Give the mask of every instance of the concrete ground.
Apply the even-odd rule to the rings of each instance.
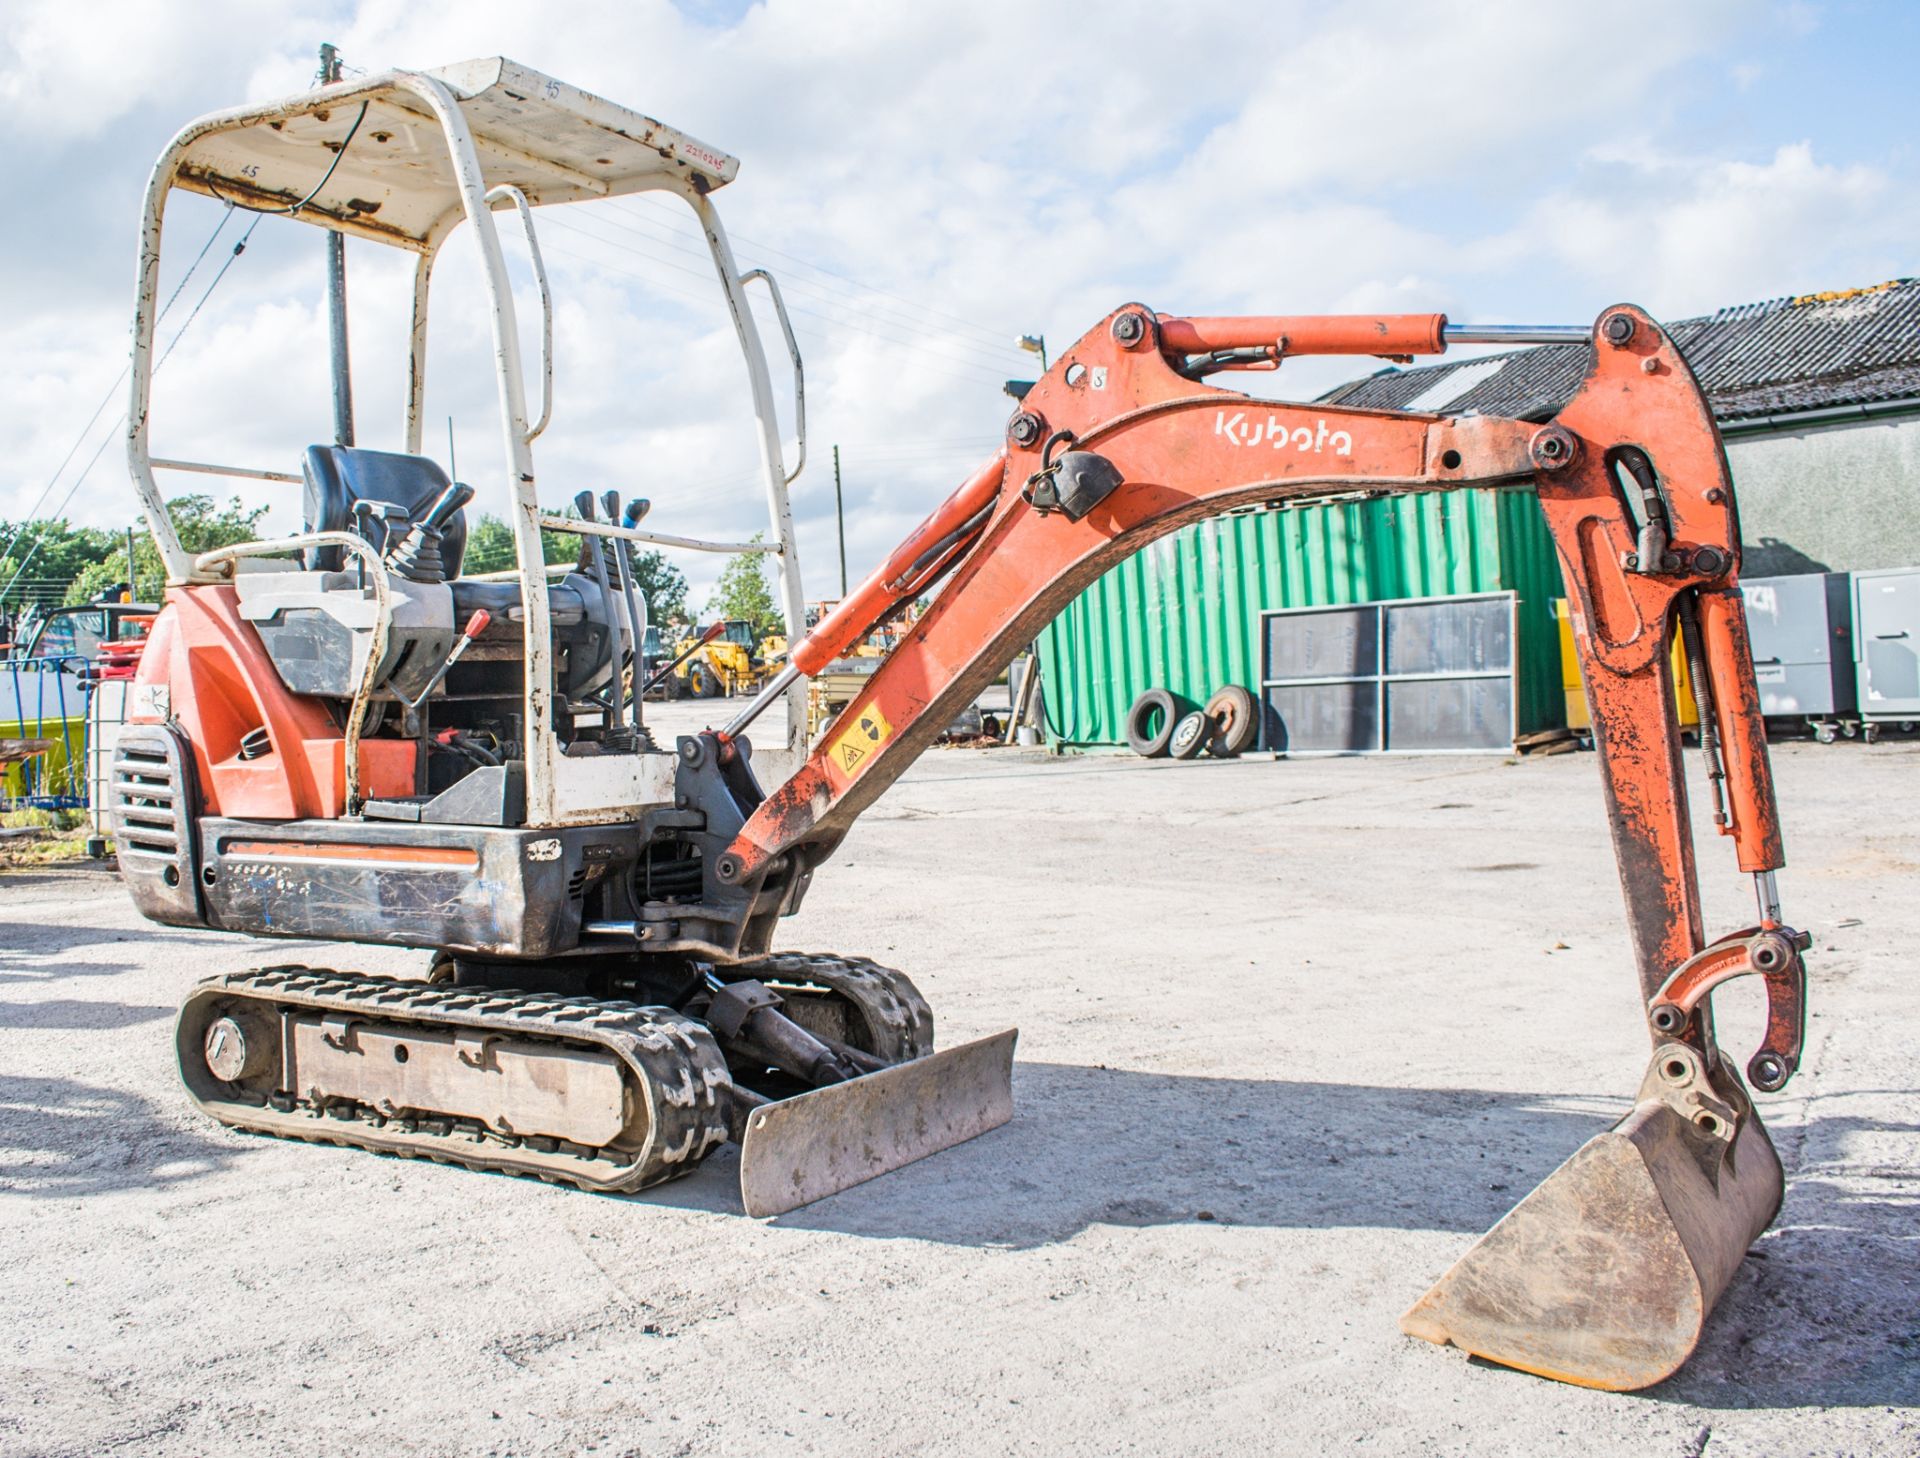
[[[1784,1095],[1761,1101],[1790,1177],[1783,1215],[1742,1266],[1689,1367],[1649,1393],[1602,1395],[1499,1369],[1399,1335],[1397,1314],[1518,1197],[1625,1106],[1645,1059],[1593,757],[1159,763],[937,749],[878,805],[822,874],[784,944],[869,954],[908,969],[933,998],[944,1043],[1020,1024],[1013,1124],[883,1180],[767,1223],[738,1214],[730,1154],[667,1189],[624,1199],[226,1132],[190,1111],[172,1068],[171,1012],[195,978],[272,959],[419,973],[423,956],[166,931],[138,920],[111,875],[34,869],[0,876],[0,1454],[1247,1454],[1302,1453],[1767,1455],[1920,1454],[1920,1064],[1914,1038],[1920,995],[1900,928],[1920,919],[1920,746],[1788,745],[1776,754],[1792,864],[1781,880],[1790,915],[1816,933],[1807,1068]],[[1717,928],[1746,924],[1752,900],[1724,845],[1702,844],[1708,908]],[[1743,985],[1720,996],[1725,1039],[1743,1060],[1758,1029],[1758,991]]]

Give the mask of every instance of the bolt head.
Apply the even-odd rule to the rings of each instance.
[[[1040,439],[1043,428],[1043,422],[1036,414],[1026,411],[1021,411],[1014,414],[1009,421],[1007,432],[1010,440],[1016,445],[1022,447],[1030,447]]]
[[[1145,321],[1137,312],[1129,311],[1116,317],[1111,327],[1111,331],[1116,341],[1125,346],[1131,346],[1138,343],[1145,337],[1146,331]]]
[[[1555,471],[1564,469],[1572,464],[1578,453],[1578,441],[1570,432],[1559,426],[1547,426],[1536,432],[1530,444],[1530,454],[1534,464],[1542,470]]]
[[[1629,343],[1635,332],[1635,321],[1630,315],[1619,313],[1609,316],[1604,322],[1602,328],[1603,335],[1608,342],[1616,347],[1621,347]]]
[[[1772,1053],[1763,1052],[1755,1055],[1748,1065],[1748,1078],[1754,1086],[1764,1092],[1775,1092],[1786,1083],[1789,1073],[1784,1061]]]

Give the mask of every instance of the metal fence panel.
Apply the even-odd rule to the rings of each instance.
[[[1516,595],[1510,592],[1453,598],[1377,603],[1357,607],[1293,609],[1263,615],[1261,691],[1263,747],[1290,754],[1503,751],[1516,739]]]
[[[0,809],[82,807],[86,802],[87,708],[93,669],[87,658],[49,656],[0,658],[0,747],[10,742],[21,753],[30,741],[45,746],[0,766]]]

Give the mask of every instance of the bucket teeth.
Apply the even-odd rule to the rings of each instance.
[[[1707,1145],[1670,1094],[1652,1094],[1657,1076],[1651,1074],[1640,1101],[1620,1124],[1590,1140],[1473,1246],[1400,1318],[1403,1332],[1512,1367],[1575,1384],[1609,1390],[1636,1390],[1675,1373],[1695,1349],[1707,1318],[1751,1244],[1771,1221],[1784,1193],[1781,1166],[1761,1123],[1742,1092],[1721,1082],[1719,1093],[1739,1111],[1734,1137]]]

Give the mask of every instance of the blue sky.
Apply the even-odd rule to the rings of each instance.
[[[828,445],[844,445],[853,571],[871,564],[992,447],[1009,407],[996,382],[1031,368],[1012,335],[1043,330],[1056,353],[1119,301],[1193,313],[1443,309],[1458,320],[1581,322],[1623,297],[1670,316],[1912,273],[1920,220],[1912,116],[1920,5],[1724,0],[1594,5],[1520,3],[892,4],[874,0],[526,5],[507,0],[65,5],[17,0],[0,17],[0,102],[16,193],[54,206],[11,209],[0,238],[0,328],[9,379],[0,401],[0,519],[47,499],[100,526],[125,523],[133,505],[114,447],[85,481],[54,471],[122,363],[137,209],[146,170],[170,133],[200,111],[304,88],[321,38],[369,71],[501,53],[654,115],[742,158],[740,179],[717,197],[742,254],[785,279],[807,357],[814,465],[795,490],[811,596],[837,591]],[[559,296],[559,410],[539,460],[544,490],[558,503],[587,485],[650,493],[660,529],[733,537],[760,518],[738,360],[681,218],[648,203],[621,210],[547,209],[541,225]],[[317,233],[278,222],[262,228],[164,372],[155,405],[156,450],[288,469],[328,429]],[[493,510],[503,503],[475,283],[456,240],[438,288],[429,413],[456,419],[461,467]],[[357,389],[370,445],[396,430],[398,261],[357,244],[352,253]],[[1376,366],[1354,360],[1253,378],[1260,390],[1303,396]],[[171,218],[169,265],[178,271],[218,216],[190,199]],[[277,531],[299,526],[291,492],[247,485]],[[697,598],[712,564],[692,558]]]

